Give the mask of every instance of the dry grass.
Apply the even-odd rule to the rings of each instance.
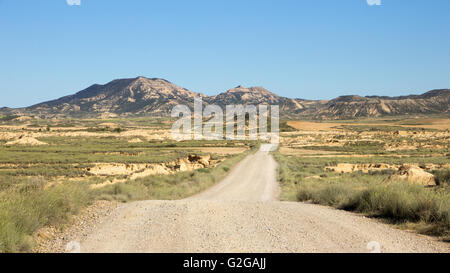
[[[200,192],[214,184],[226,176],[229,171],[233,166],[244,158],[251,151],[239,154],[228,158],[215,167],[210,169],[205,168],[168,175],[156,175],[139,178],[138,179],[106,186],[95,190],[95,195],[104,200],[114,200],[122,202],[141,200],[173,200],[185,198]]]
[[[276,159],[280,163],[278,177],[282,189],[281,196],[282,200],[301,201],[306,201],[352,211],[360,212],[372,217],[382,218],[392,223],[402,226],[414,227],[416,231],[430,235],[441,236],[445,239],[450,237],[450,188],[444,184],[439,187],[427,188],[423,186],[402,181],[387,181],[388,174],[383,172],[339,174],[323,171],[323,167],[328,164],[320,159],[305,159],[298,157],[281,155],[277,152]],[[439,176],[444,181],[448,181],[448,171]]]
[[[14,252],[27,251],[33,247],[33,240],[32,235],[35,231],[44,226],[61,224],[68,220],[70,216],[76,213],[81,209],[89,205],[93,198],[86,183],[67,183],[46,187],[46,182],[42,179],[34,178],[26,183],[8,189],[1,193],[0,204],[0,252]]]
[[[226,143],[218,141],[191,141],[177,142],[166,139],[169,134],[170,124],[158,119],[140,118],[133,119],[89,120],[34,120],[18,123],[6,119],[0,127],[0,252],[19,252],[29,250],[33,245],[33,234],[36,230],[48,225],[62,226],[73,215],[97,199],[125,201],[148,199],[173,199],[182,198],[198,192],[215,183],[229,171],[234,164],[242,158],[254,143],[238,141],[230,141]],[[193,154],[202,155],[211,154],[217,160],[216,153],[228,158],[218,166],[182,172],[170,175],[149,175],[145,172],[136,171],[131,175],[114,175],[98,176],[89,171],[98,163],[106,163],[130,166],[135,165],[170,164]],[[44,146],[16,145],[7,142],[22,135],[28,137],[32,137],[49,144]],[[110,180],[124,180],[124,182],[99,188],[93,187]],[[142,142],[132,143],[128,142],[137,136]],[[142,175],[142,177],[129,181],[134,174]]]
[[[280,147],[279,150],[280,153],[286,155],[299,155],[306,156],[304,155],[311,156],[323,155],[326,156],[334,156],[337,152],[330,151],[316,150],[302,149],[298,148]]]
[[[48,183],[42,178],[3,177],[0,181],[0,252],[18,252],[29,251],[33,246],[33,233],[40,228],[50,225],[63,225],[70,217],[89,205],[95,200],[114,200],[125,202],[137,200],[152,199],[166,200],[183,198],[197,193],[214,184],[226,175],[233,165],[240,161],[248,153],[243,153],[228,158],[214,168],[182,172],[170,175],[156,175],[144,177],[124,183],[116,184],[100,188],[91,188],[94,182],[83,181],[55,183]]]

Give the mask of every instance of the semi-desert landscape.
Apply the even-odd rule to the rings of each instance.
[[[324,268],[386,271],[393,263],[404,271],[419,264],[447,269],[450,239],[450,1],[334,0],[229,0],[111,1],[65,0],[44,1],[0,0],[0,262],[17,270],[22,266],[49,264],[44,268],[86,271],[138,267],[153,271],[188,272],[298,272],[308,267],[318,270]]]
[[[402,97],[377,97],[343,96],[330,100],[306,100],[281,97],[261,87],[236,87],[215,96],[208,96],[182,88],[164,79],[138,77],[111,81],[104,85],[95,84],[73,95],[23,108],[1,108],[0,114],[0,252],[340,252],[368,252],[369,242],[378,242],[382,252],[449,252],[450,225],[450,90],[443,89]],[[261,147],[272,145],[261,140],[197,140],[175,141],[170,131],[174,120],[169,115],[174,105],[183,104],[193,107],[194,97],[201,97],[205,105],[280,105],[280,144],[271,152]]]

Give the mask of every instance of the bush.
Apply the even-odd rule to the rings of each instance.
[[[344,206],[355,210],[366,213],[373,216],[387,218],[394,222],[421,222],[434,225],[442,230],[450,230],[450,206],[449,202],[450,196],[448,193],[441,193],[428,190],[419,185],[397,182],[385,186],[375,185],[367,189],[362,191]]]
[[[446,186],[450,185],[450,169],[443,169],[445,170],[440,170],[433,172],[433,173],[435,177],[436,183],[441,186],[448,185]]]

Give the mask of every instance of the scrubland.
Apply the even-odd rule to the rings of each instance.
[[[445,241],[450,241],[450,141],[449,124],[437,119],[433,120],[392,121],[381,120],[364,123],[360,121],[320,124],[315,129],[311,122],[293,122],[287,124],[296,127],[296,131],[282,133],[282,147],[274,155],[280,164],[278,176],[282,190],[280,198],[283,200],[309,202],[362,213],[369,217],[373,217],[397,225],[397,227],[439,237]]]
[[[72,216],[99,200],[111,202],[125,202],[150,199],[165,200],[181,199],[195,194],[211,186],[225,176],[232,167],[256,147],[258,143],[246,141],[191,141],[177,142],[170,139],[170,120],[150,118],[43,120],[18,120],[3,117],[0,123],[0,252],[30,251],[34,247],[38,230],[49,226],[61,228],[70,223]],[[327,122],[301,121],[280,121],[281,136],[280,150],[273,155],[279,163],[278,177],[281,187],[280,200],[310,202],[361,213],[394,224],[398,227],[441,238],[448,241],[450,237],[450,170],[449,131],[447,119],[377,119]]]
[[[170,200],[187,197],[205,189],[224,177],[234,165],[248,153],[256,144],[251,142],[239,141],[222,142],[214,141],[194,141],[176,142],[170,139],[170,127],[166,121],[141,118],[111,120],[35,120],[22,122],[6,119],[0,125],[0,252],[30,251],[35,245],[37,233],[41,228],[51,226],[62,228],[70,222],[71,217],[98,200],[107,200],[113,202],[124,202],[148,199]],[[98,168],[103,168],[99,175]]]

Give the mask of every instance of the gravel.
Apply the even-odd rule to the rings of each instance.
[[[61,228],[57,228],[53,226],[43,228],[35,233],[36,245],[32,252],[43,253],[59,253],[66,252],[66,246],[71,242],[76,242],[85,237],[97,227],[104,220],[119,206],[119,203],[107,201],[96,201],[94,204],[85,209],[79,214],[74,216],[68,225],[66,225]]]
[[[63,252],[66,243],[74,240],[81,243],[81,252],[139,252],[156,253],[205,252],[212,253],[235,252],[298,252],[302,253],[333,252],[369,252],[376,249],[382,252],[449,252],[449,245],[433,238],[393,228],[394,227],[360,215],[323,206],[293,202],[280,202],[276,200],[279,191],[276,180],[276,162],[267,152],[259,152],[249,156],[239,163],[222,182],[199,194],[187,199],[176,201],[142,201],[119,205],[108,203],[93,208],[91,220],[85,221],[83,217],[75,226],[75,232],[63,233],[40,249],[45,252]]]

